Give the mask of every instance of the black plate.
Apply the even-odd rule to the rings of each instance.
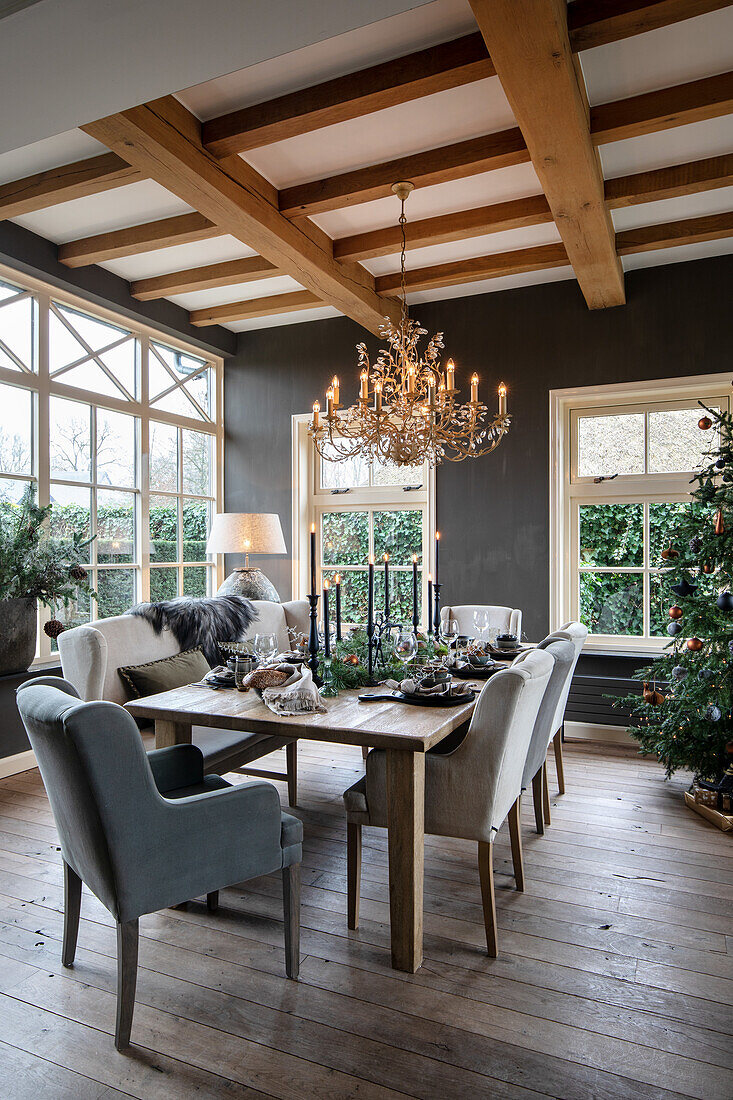
[[[455,677],[464,680],[487,680],[494,674],[499,671],[501,666],[491,665],[493,666],[475,666],[471,665],[466,667],[453,667],[451,671]]]
[[[360,695],[358,701],[390,701],[404,703],[417,706],[430,706],[447,707],[461,705],[473,699],[476,693],[471,690],[460,696],[436,694],[432,696],[409,694],[402,692],[377,692]]]
[[[513,659],[530,647],[520,646],[511,650],[503,650],[496,647],[490,647],[490,654],[493,659]]]

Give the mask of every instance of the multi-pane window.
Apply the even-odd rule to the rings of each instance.
[[[360,458],[338,463],[316,458],[313,464],[313,491],[311,497],[311,513],[317,526],[318,570],[320,584],[327,578],[332,585],[337,575],[341,579],[343,620],[349,624],[364,623],[367,616],[368,564],[371,556],[375,562],[375,610],[384,608],[384,555],[389,556],[390,618],[396,622],[411,623],[413,607],[413,558],[418,565],[418,610],[422,621],[427,584],[426,563],[430,541],[428,469],[424,467],[401,467],[369,464]]]
[[[51,530],[61,540],[78,530],[92,538],[87,565],[96,598],[80,596],[74,608],[57,610],[66,626],[122,613],[136,601],[162,599],[181,594],[204,595],[213,591],[215,564],[206,554],[206,540],[217,498],[221,419],[217,406],[221,364],[159,340],[153,334],[50,295],[41,286],[25,287],[4,276],[0,281],[0,522],[12,519],[26,485],[36,483],[39,503],[53,503]],[[50,656],[51,644],[42,633],[40,656]]]
[[[668,640],[670,594],[663,578],[666,565],[661,552],[670,544],[679,513],[690,505],[690,478],[715,446],[715,439],[697,426],[703,411],[693,399],[573,409],[570,414],[569,482],[567,488],[568,553],[570,568],[566,615],[579,618],[597,639],[654,646]],[[710,408],[728,408],[728,397],[720,395],[706,399]]]

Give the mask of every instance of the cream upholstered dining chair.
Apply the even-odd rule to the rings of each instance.
[[[476,625],[474,617],[477,613],[486,616],[485,624],[487,629],[495,630],[499,633],[511,633],[521,639],[522,617],[522,610],[498,605],[470,604],[468,605],[448,605],[441,608],[441,622],[443,626],[448,619],[452,619],[458,622],[459,634],[471,637],[475,636]]]
[[[150,622],[138,616],[122,615],[90,622],[63,632],[58,642],[63,675],[84,701],[103,700],[123,705],[130,700],[130,689],[118,673],[119,668],[167,658],[180,652],[180,646],[169,627],[156,633]],[[287,779],[289,804],[295,807],[297,799],[297,741],[288,738],[197,726],[192,727],[192,742],[201,749],[206,773],[224,774],[231,771],[276,779]],[[245,641],[259,633],[275,633],[280,651],[290,649],[290,634],[307,634],[309,627],[309,601],[303,600],[283,604],[266,601],[251,601],[258,615],[245,634]],[[281,747],[285,747],[287,772],[283,773],[252,768],[251,764]]]
[[[532,784],[536,826],[538,834],[544,833],[544,826],[550,823],[550,808],[546,761],[549,745],[553,743],[556,765],[559,795],[565,793],[565,786],[562,741],[565,711],[572,681],[579,657],[588,634],[588,629],[581,623],[571,621],[539,643],[537,648],[552,651],[556,659],[555,671],[538,718],[526,760],[522,784],[523,791]]]
[[[456,748],[443,754],[434,750],[425,755],[425,833],[478,841],[478,859],[488,954],[497,956],[497,925],[493,873],[493,841],[503,822],[508,816],[516,888],[524,890],[520,824],[521,778],[534,724],[553,669],[552,653],[534,651],[494,675],[480,692],[467,734]],[[358,928],[361,856],[361,830],[363,825],[387,827],[386,752],[374,748],[367,757],[366,774],[344,794],[347,822],[348,927]]]

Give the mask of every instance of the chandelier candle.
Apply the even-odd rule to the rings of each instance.
[[[360,385],[358,403],[343,409],[340,403],[339,378],[335,375],[326,393],[325,416],[315,406],[308,431],[322,460],[336,462],[361,457],[368,462],[400,466],[417,466],[479,457],[494,451],[510,428],[510,418],[506,412],[506,391],[502,384],[499,394],[499,413],[493,417],[479,400],[477,374],[471,377],[469,402],[460,403],[455,364],[451,358],[442,369],[440,356],[444,345],[443,333],[435,333],[425,348],[417,347],[425,332],[416,320],[409,319],[406,300],[405,263],[406,259],[405,202],[415,185],[403,180],[391,188],[402,204],[399,223],[402,234],[400,282],[401,314],[398,326],[388,321],[379,329],[384,345],[372,363],[365,343],[357,345]]]
[[[336,574],[335,579],[336,622],[336,640],[340,642],[342,638],[341,609],[341,579],[339,574]]]
[[[414,632],[417,634],[419,622],[418,611],[418,576],[417,555],[412,555],[413,577],[413,587],[412,591],[413,607],[413,614],[412,619]]]

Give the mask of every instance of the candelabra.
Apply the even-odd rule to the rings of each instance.
[[[319,655],[319,645],[318,624],[317,620],[318,612],[318,602],[319,596],[315,593],[311,593],[308,597],[310,608],[309,616],[310,620],[309,645],[308,643],[309,657],[308,664],[313,676],[314,682],[320,686],[320,678],[318,673]]]
[[[440,591],[442,587],[442,584],[435,581],[433,584],[434,608],[434,617],[433,615],[434,628],[436,639],[439,637],[441,630],[440,607]]]

